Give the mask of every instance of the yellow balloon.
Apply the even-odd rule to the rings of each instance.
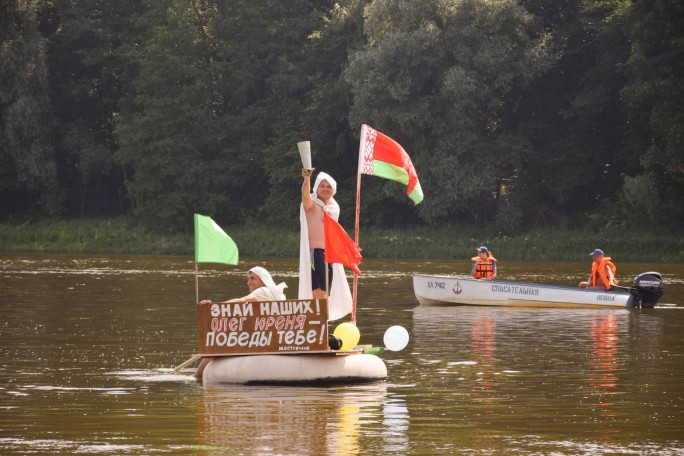
[[[360,333],[356,325],[350,322],[342,323],[335,328],[333,335],[338,338],[342,341],[341,351],[348,351],[354,348],[358,343],[360,339]]]

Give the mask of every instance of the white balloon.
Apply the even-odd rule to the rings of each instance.
[[[409,341],[409,334],[407,330],[401,326],[393,326],[388,328],[384,335],[383,339],[385,347],[389,350],[394,351],[399,351],[405,348]]]

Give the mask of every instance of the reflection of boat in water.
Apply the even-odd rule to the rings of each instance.
[[[409,443],[407,434],[410,416],[403,396],[388,393],[386,383],[374,383],[365,385],[345,386],[330,388],[310,388],[279,386],[211,385],[203,388],[197,413],[198,425],[198,441],[204,451],[217,451],[227,454],[359,454],[370,447],[384,454],[407,454]]]
[[[203,373],[203,382],[208,383],[269,384],[342,384],[371,382],[385,379],[387,375],[387,368],[383,361],[375,355],[359,353],[341,355],[332,352],[328,354],[301,354],[283,355],[273,354],[221,357],[208,364]]]
[[[663,284],[661,275],[656,272],[648,272],[636,276],[633,287],[619,287],[614,291],[583,289],[563,286],[496,280],[479,280],[457,276],[414,274],[413,279],[414,292],[419,302],[424,305],[474,305],[497,306],[590,308],[619,308],[636,306],[645,307],[654,307],[663,293]]]
[[[596,316],[592,320],[590,333],[592,344],[592,351],[589,360],[590,371],[588,377],[590,387],[596,392],[595,397],[602,416],[613,416],[615,403],[614,396],[618,391],[619,378],[618,373],[618,344],[619,340],[618,331],[618,319],[616,315]]]

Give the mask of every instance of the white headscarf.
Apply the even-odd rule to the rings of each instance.
[[[332,187],[332,195],[335,196],[337,189],[337,183],[331,176],[324,172],[320,172],[316,178],[311,196],[315,203],[322,207],[335,221],[338,221],[340,212],[340,207],[333,197],[331,197],[327,204],[320,199],[317,194],[318,187],[323,180],[327,181]]]
[[[264,285],[269,291],[271,295],[271,299],[276,300],[285,300],[284,290],[288,286],[283,282],[279,283],[281,284],[276,285],[270,273],[263,267],[258,266],[248,270],[256,275],[260,278]]]

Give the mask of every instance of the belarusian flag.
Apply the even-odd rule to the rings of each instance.
[[[410,158],[400,144],[369,126],[364,124],[361,130],[358,173],[382,177],[407,185],[407,195],[418,205],[423,199],[423,192],[413,165]]]
[[[195,263],[219,263],[237,265],[239,255],[237,246],[231,238],[224,232],[222,228],[209,217],[198,214],[194,214],[195,236]]]

